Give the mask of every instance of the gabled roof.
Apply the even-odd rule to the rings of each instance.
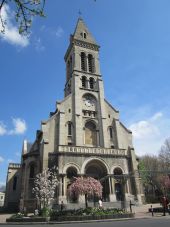
[[[75,39],[83,41],[96,45],[98,45],[95,40],[94,38],[85,24],[82,18],[79,18],[77,22],[77,24],[73,35],[73,39]],[[86,34],[86,38],[84,38],[84,33]]]

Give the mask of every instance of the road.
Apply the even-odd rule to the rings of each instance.
[[[80,227],[78,226],[85,227],[137,227],[135,226],[140,227],[161,227],[161,226],[165,227],[169,227],[170,225],[170,217],[168,216],[166,217],[155,218],[139,219],[130,220],[122,221],[124,220],[118,221],[102,222],[86,223],[80,223],[58,224],[37,224],[34,226],[39,227],[43,227],[41,226],[50,227]],[[10,226],[12,225],[5,224],[1,224],[0,227],[5,227]],[[28,224],[26,225],[19,225],[22,226],[31,227],[34,225]],[[12,227],[18,227],[18,225],[13,224]]]

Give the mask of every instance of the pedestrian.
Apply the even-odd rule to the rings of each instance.
[[[64,203],[65,202],[61,201],[61,206],[60,204],[61,208],[61,211],[63,211],[64,207]]]
[[[36,216],[40,215],[39,214],[39,210],[37,209],[35,209],[34,214]]]
[[[166,211],[168,211],[168,206],[169,202],[167,197],[165,196],[164,195],[161,199],[161,203],[163,207],[163,216],[166,216]]]
[[[153,210],[153,206],[151,204],[151,211],[153,217],[154,215]]]
[[[130,212],[132,213],[132,205],[133,205],[131,201],[131,199],[129,204],[130,208]]]
[[[101,210],[103,205],[102,204],[102,199],[99,199],[98,204],[99,202],[99,207]]]

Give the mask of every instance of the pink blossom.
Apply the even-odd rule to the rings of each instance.
[[[87,177],[85,178],[81,177],[77,177],[73,183],[70,186],[68,190],[69,194],[72,195],[74,194],[79,195],[85,195],[89,196],[94,195],[98,197],[101,197],[102,195],[102,187],[101,183],[97,180],[91,177]]]

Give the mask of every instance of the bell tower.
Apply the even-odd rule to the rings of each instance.
[[[79,18],[73,35],[70,36],[70,43],[65,55],[66,71],[65,97],[72,95],[72,118],[74,137],[73,135],[72,141],[75,146],[86,146],[101,147],[105,147],[105,141],[104,134],[106,129],[104,127],[105,114],[104,99],[104,91],[102,77],[100,72],[99,55],[99,46],[86,26],[82,18]]]

